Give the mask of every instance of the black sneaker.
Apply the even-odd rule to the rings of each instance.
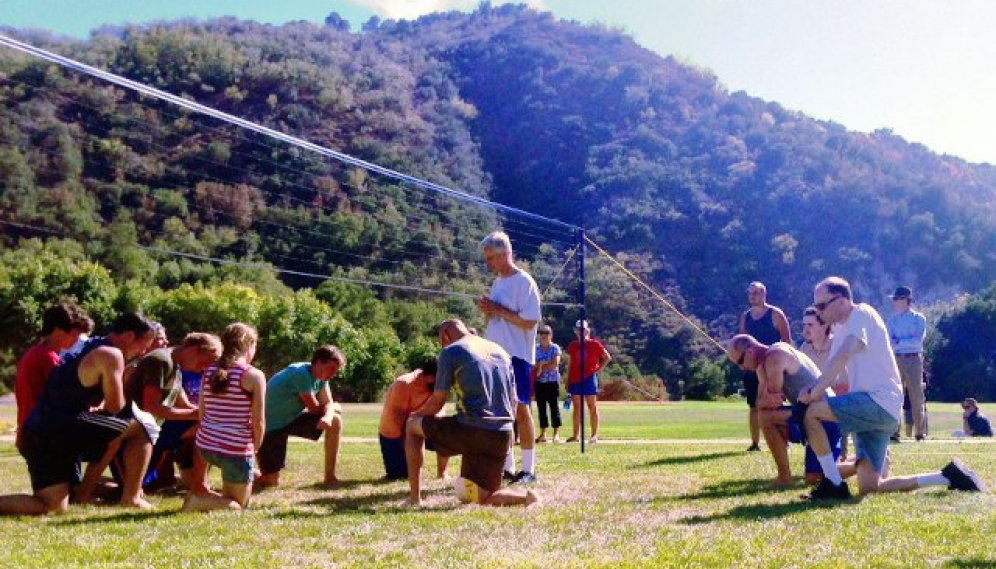
[[[895,434],[890,437],[890,441],[894,443],[901,443],[902,441],[899,435]]]
[[[941,474],[949,480],[949,489],[954,490],[977,492],[985,491],[985,486],[981,479],[959,459],[956,458],[941,470]]]
[[[535,484],[537,481],[535,474],[524,471],[519,471],[514,477],[509,484],[512,485],[524,484],[528,485]]]
[[[503,470],[502,478],[505,482],[506,481],[510,482],[516,479],[516,474],[512,472],[507,470]]]
[[[756,452],[761,450],[758,444],[752,444],[749,448],[748,446],[747,452]]]
[[[813,501],[832,500],[849,500],[851,496],[848,485],[844,482],[838,485],[833,484],[829,479],[823,478],[817,486],[807,495],[803,498]]]

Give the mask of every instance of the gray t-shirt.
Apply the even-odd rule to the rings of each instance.
[[[510,357],[506,351],[497,344],[475,335],[468,335],[443,349],[438,358],[438,368],[435,387],[436,391],[454,391],[456,398],[457,422],[466,426],[495,431],[511,431],[514,418],[514,400],[515,386]]]
[[[800,392],[804,389],[809,388],[816,384],[820,376],[820,371],[817,366],[807,355],[787,344],[783,344],[784,348],[791,351],[796,357],[800,364],[798,370],[793,374],[785,373],[783,380],[783,392],[786,398],[793,404],[797,403]]]

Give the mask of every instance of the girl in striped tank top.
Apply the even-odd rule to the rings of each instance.
[[[203,375],[199,405],[200,411],[200,424],[196,437],[196,448],[207,464],[219,467],[222,471],[223,487],[220,495],[212,492],[191,492],[183,504],[183,511],[204,511],[216,509],[240,509],[246,507],[251,494],[255,456],[265,431],[264,410],[266,379],[263,373],[250,365],[255,353],[258,335],[253,327],[243,323],[233,323],[226,327],[222,335],[223,352],[219,361],[207,369]]]

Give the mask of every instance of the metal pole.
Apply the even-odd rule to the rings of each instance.
[[[578,290],[579,318],[582,324],[586,324],[585,299],[586,295],[585,272],[585,260],[586,246],[585,231],[583,225],[578,231],[578,265],[579,283]],[[581,452],[585,453],[586,446],[585,429],[585,397],[582,390],[579,403],[580,438]],[[577,367],[581,381],[583,384],[585,372],[584,368],[585,356],[585,339],[584,330],[582,327],[580,338],[579,361]]]

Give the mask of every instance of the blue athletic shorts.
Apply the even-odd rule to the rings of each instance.
[[[828,398],[828,404],[836,417],[842,433],[852,433],[855,439],[856,455],[858,460],[866,459],[870,461],[875,471],[881,474],[890,438],[898,427],[898,420],[875,402],[867,392],[850,392],[844,395]]]
[[[572,395],[586,396],[593,395],[597,395],[598,390],[597,385],[597,374],[585,379],[578,383],[568,385],[568,392]]]
[[[532,398],[532,364],[518,357],[512,357],[512,364],[516,387],[517,403],[529,406]]]
[[[787,421],[789,442],[805,445],[805,470],[807,474],[813,473],[822,474],[822,468],[814,452],[808,443],[804,427],[799,421],[805,416],[806,404],[797,403],[791,407],[783,407],[783,409],[791,409],[792,414]],[[842,436],[838,424],[831,421],[823,421],[822,425],[826,433],[832,454],[835,461],[839,459],[842,448]]]

